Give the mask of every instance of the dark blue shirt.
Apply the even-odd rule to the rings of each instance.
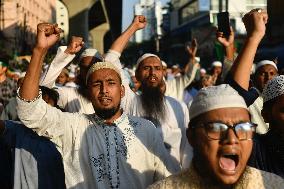
[[[11,186],[11,182],[15,189],[16,188],[27,188],[60,189],[65,188],[65,181],[64,170],[61,155],[51,141],[44,137],[38,135],[30,129],[19,123],[11,121],[5,121],[5,130],[3,135],[0,139],[0,166],[1,170],[0,174],[0,178],[4,177],[8,180],[0,179],[0,186]]]

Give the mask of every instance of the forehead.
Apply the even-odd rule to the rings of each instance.
[[[244,108],[238,108],[234,107],[236,108],[221,108],[213,110],[207,112],[202,114],[197,118],[199,123],[202,123],[213,122],[217,121],[230,124],[234,124],[239,122],[242,121],[250,121],[250,118],[248,110]]]
[[[145,59],[140,63],[142,67],[143,65],[143,67],[146,66],[162,66],[162,64],[160,60],[156,57],[149,57]]]
[[[83,57],[80,61],[80,67],[88,67],[92,62],[93,57],[91,56],[86,56],[88,57]]]
[[[102,68],[104,69],[100,69],[95,71],[90,75],[90,79],[88,80],[93,81],[102,81],[111,79],[113,80],[117,80],[119,81],[120,79],[119,74],[115,71],[112,69],[106,68]]]
[[[274,66],[270,65],[264,65],[260,67],[257,71],[257,73],[260,73],[270,71],[277,72],[277,71]]]

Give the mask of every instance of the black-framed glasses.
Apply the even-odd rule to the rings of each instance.
[[[210,122],[206,123],[202,123],[192,128],[201,127],[203,126],[206,132],[208,138],[212,140],[220,140],[224,139],[227,135],[229,129],[232,129],[239,140],[251,140],[256,130],[257,124],[250,122],[244,122],[238,123],[232,126],[224,123],[218,122]]]

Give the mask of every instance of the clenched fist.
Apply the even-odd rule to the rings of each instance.
[[[84,45],[83,38],[81,37],[72,36],[72,38],[69,44],[68,45],[67,50],[66,48],[65,53],[70,54],[75,54],[81,50]]]
[[[37,25],[37,40],[36,47],[39,48],[46,50],[47,50],[52,46],[59,40],[60,36],[60,34],[62,31],[58,26],[57,24],[41,23]]]

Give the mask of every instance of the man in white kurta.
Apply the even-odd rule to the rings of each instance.
[[[161,120],[155,124],[163,140],[165,145],[175,162],[183,168],[187,168],[189,166],[192,155],[192,151],[191,147],[188,143],[185,132],[189,121],[188,110],[185,104],[180,102],[169,96],[165,96],[165,119]],[[129,87],[129,80],[125,77],[123,72],[121,72],[122,78],[122,82],[125,88],[126,93],[124,98],[122,100],[121,106],[126,113],[144,118],[145,114],[141,103],[140,96],[135,94]],[[121,51],[116,49],[122,49],[123,43],[129,39],[132,34],[127,33],[130,31],[134,32],[141,28],[137,27],[137,25],[141,16],[136,16],[133,22],[129,27],[114,43],[109,51],[105,54],[105,60],[114,63],[118,68],[122,70],[122,66],[119,60],[120,54]],[[176,94],[178,94],[183,85],[185,88],[192,80],[195,74],[192,74],[188,73],[182,78],[166,82],[166,90],[170,91]],[[58,66],[50,66],[49,70],[45,77],[44,82],[47,83],[51,81],[55,81],[56,77],[52,78],[52,73],[61,73],[57,68],[63,68],[63,64],[68,62],[57,59],[57,61],[52,62]],[[78,99],[82,98],[79,93],[77,93],[75,89],[67,89],[75,91],[73,96],[69,93],[68,95],[63,95],[59,98],[65,99],[65,104],[71,104]],[[83,107],[90,107],[91,103],[83,100],[76,104],[77,110]],[[56,57],[63,57],[66,55],[59,55],[63,53],[63,51],[59,51]],[[198,64],[194,64],[192,71],[192,73],[196,71]],[[183,88],[179,93],[183,95]],[[92,57],[96,54],[93,50]],[[86,113],[92,113],[91,111]],[[155,57],[159,59],[156,55]]]
[[[28,103],[23,101],[18,98],[18,103],[19,107],[18,112],[20,118],[26,126],[33,129],[40,135],[48,137],[56,144],[59,151],[62,155],[64,166],[66,182],[67,188],[110,188],[117,185],[121,188],[139,188],[143,189],[154,182],[170,175],[165,165],[169,162],[168,154],[163,146],[161,139],[152,123],[146,120],[124,114],[112,124],[113,126],[106,125],[102,119],[95,115],[85,115],[77,113],[64,113],[59,110],[48,105],[40,98],[33,102]]]

